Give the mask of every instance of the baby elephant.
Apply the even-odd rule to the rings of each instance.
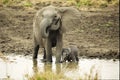
[[[62,62],[67,62],[65,61],[72,62],[70,61],[74,62],[78,62],[79,61],[78,54],[78,50],[77,46],[71,46],[68,48],[63,48],[62,51]]]

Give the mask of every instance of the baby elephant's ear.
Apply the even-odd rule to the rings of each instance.
[[[81,16],[79,11],[76,9],[72,7],[60,7],[59,10],[61,14],[62,27],[66,29],[66,31],[67,31],[71,29],[74,29],[79,26],[77,25],[80,25],[80,16]]]

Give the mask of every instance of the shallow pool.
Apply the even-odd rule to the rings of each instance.
[[[81,58],[79,61],[79,63],[70,63],[68,62],[59,64],[55,64],[55,59],[53,56],[53,63],[49,64],[41,62],[42,56],[40,55],[38,59],[35,61],[33,61],[31,56],[14,55],[13,55],[4,56],[7,58],[5,59],[0,58],[0,80],[2,79],[6,79],[9,78],[15,80],[26,80],[26,79],[25,75],[27,74],[32,75],[36,73],[38,71],[42,72],[49,71],[55,72],[56,74],[58,73],[62,73],[60,72],[64,73],[65,76],[71,78],[73,80],[81,79],[80,78],[81,76],[84,80],[85,78],[85,77],[90,75],[92,80],[92,77],[97,76],[99,80],[100,79],[114,79],[119,80],[119,60],[114,61],[112,60],[107,60],[93,59],[89,59]]]

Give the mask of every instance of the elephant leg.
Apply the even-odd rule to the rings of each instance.
[[[42,61],[45,62],[46,62],[46,51],[44,47],[44,53]]]
[[[70,53],[69,56],[70,54],[70,60],[72,60],[72,62],[75,62],[76,59],[74,53]]]
[[[72,56],[72,61],[75,62],[76,61],[76,57],[74,56]]]
[[[46,51],[44,47],[44,52],[43,59],[46,59]]]
[[[79,61],[79,59],[80,58],[76,57],[76,61]]]
[[[33,59],[33,70],[35,74],[38,72],[38,63],[36,59]]]
[[[78,55],[75,56],[77,63],[79,60]]]
[[[33,59],[37,59],[38,52],[39,48],[39,45],[35,45],[37,46],[34,46],[34,50]]]
[[[38,52],[39,48],[39,43],[38,45],[35,37],[34,38],[34,50],[33,55],[33,59],[37,59]]]
[[[67,59],[69,63],[70,61],[71,63],[72,58],[70,54]]]
[[[50,41],[49,36],[46,42],[46,61],[48,62],[52,62],[52,45]]]
[[[57,52],[56,57],[56,63],[61,63],[62,50],[63,43],[62,40],[62,35],[59,35],[57,38],[57,39],[56,52]]]

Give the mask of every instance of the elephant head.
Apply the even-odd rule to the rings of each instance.
[[[63,26],[70,26],[74,27],[71,25],[78,25],[78,20],[76,24],[75,21],[76,23],[76,19],[80,18],[77,16],[79,16],[78,12],[79,13],[77,10],[71,7],[60,7],[58,8],[53,6],[49,6],[44,8],[39,12],[38,13],[38,17],[40,17],[40,25],[39,23],[40,27],[40,31],[43,38],[47,38],[49,35],[50,30],[55,30],[53,31],[60,29],[61,32],[63,33],[65,31],[65,27]]]
[[[45,38],[49,36],[49,31],[52,30],[58,30],[60,28],[61,24],[61,17],[58,11],[55,7],[51,6],[49,7],[47,7],[43,10],[42,15],[42,19],[40,23],[40,28],[42,37]]]
[[[79,60],[78,56],[79,58],[78,53],[78,47],[74,45],[71,45],[71,46],[67,48],[63,48],[62,51],[62,62],[67,62],[65,61],[72,62],[70,61],[76,62],[80,61]]]
[[[68,60],[69,60],[69,56],[71,52],[71,49],[69,48],[63,48],[62,51],[62,62],[64,62]]]

